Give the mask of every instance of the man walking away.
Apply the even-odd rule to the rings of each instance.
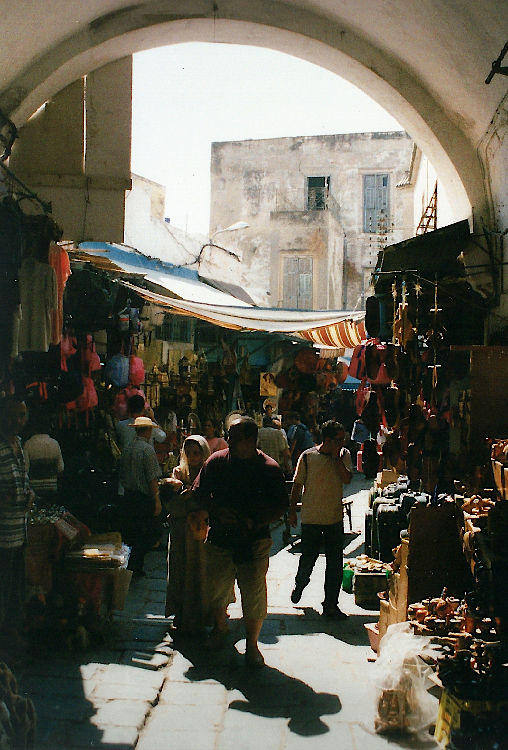
[[[352,478],[352,465],[350,453],[344,447],[345,431],[343,425],[334,421],[327,421],[321,427],[322,443],[318,446],[302,452],[297,464],[291,496],[289,522],[294,527],[297,523],[296,507],[301,497],[302,502],[301,519],[301,555],[291,599],[293,603],[299,603],[304,589],[309,583],[311,574],[319,554],[321,541],[324,540],[326,563],[324,590],[323,615],[330,618],[340,620],[348,617],[338,608],[338,600],[342,577],[343,555],[343,484],[349,484]]]
[[[268,569],[271,541],[269,524],[280,518],[287,509],[288,501],[284,477],[282,471],[275,461],[256,449],[258,430],[256,423],[250,417],[238,417],[229,424],[229,448],[213,454],[205,463],[193,486],[194,498],[202,508],[209,511],[210,532],[206,543],[210,600],[216,635],[220,636],[227,632],[226,608],[236,579],[240,588],[246,639],[246,665],[254,667],[263,667],[264,660],[258,646],[258,639],[267,610],[266,574]]]
[[[258,436],[257,447],[264,453],[275,460],[287,475],[291,477],[292,473],[289,446],[284,432],[279,428],[275,427],[272,418],[268,416],[263,416],[263,425],[258,432]]]
[[[153,545],[155,524],[153,518],[160,515],[162,509],[159,494],[158,478],[162,474],[151,441],[152,430],[155,425],[149,417],[138,416],[130,427],[135,433],[135,439],[122,454],[120,461],[120,480],[124,488],[123,523],[125,540],[132,546],[128,567],[137,575],[144,575],[143,565],[145,555]]]
[[[116,430],[119,448],[123,452],[134,440],[136,436],[131,426],[136,418],[142,416],[149,417],[154,422],[150,442],[153,446],[155,440],[158,444],[162,442],[166,439],[166,433],[155,422],[153,411],[151,407],[147,407],[143,395],[137,394],[128,399],[127,407],[129,415],[127,419],[121,420],[116,423]]]
[[[291,412],[288,416],[288,422],[289,426],[287,432],[288,443],[289,442],[292,465],[296,468],[298,460],[302,452],[314,446],[314,441],[308,427],[300,421],[300,416],[298,412]]]

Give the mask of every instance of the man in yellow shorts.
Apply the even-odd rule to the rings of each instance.
[[[235,579],[240,589],[246,637],[246,663],[250,666],[263,666],[264,660],[258,646],[258,639],[267,610],[266,576],[271,545],[269,524],[282,516],[288,507],[288,499],[283,472],[275,461],[256,448],[258,429],[253,419],[240,416],[229,425],[228,448],[215,453],[207,460],[193,486],[194,497],[200,506],[209,512],[210,532],[206,543],[209,589],[215,632],[220,634],[227,631],[226,609]]]

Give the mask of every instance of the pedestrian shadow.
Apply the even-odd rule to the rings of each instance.
[[[295,734],[308,737],[326,734],[330,729],[321,717],[339,713],[342,707],[339,696],[331,693],[318,693],[304,682],[270,666],[259,669],[249,668],[244,665],[243,656],[238,653],[230,640],[226,647],[214,652],[207,651],[202,641],[181,638],[173,644],[174,648],[193,664],[184,675],[189,681],[196,682],[211,680],[222,683],[227,690],[235,690],[241,692],[245,699],[233,699],[227,708],[265,718],[288,718],[288,728]]]
[[[275,549],[274,554],[276,554],[287,547],[287,551],[292,554],[301,554],[301,540],[299,536],[295,535],[290,540],[288,543],[278,549]],[[348,531],[344,532],[343,549],[345,549],[351,545],[354,541],[359,540],[359,545],[363,542],[359,539],[362,535],[362,531]],[[320,554],[324,554],[325,550],[324,543],[320,547]]]
[[[327,635],[346,644],[354,646],[369,646],[369,640],[364,625],[373,621],[374,614],[358,614],[350,615],[346,621],[336,621],[322,617],[318,611],[311,607],[295,607],[295,614],[270,614],[265,621],[260,636],[260,642],[270,646],[277,643],[280,637],[288,635],[297,635],[301,636],[321,634]]]

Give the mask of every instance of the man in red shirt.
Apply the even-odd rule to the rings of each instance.
[[[253,419],[242,416],[231,423],[229,429],[229,447],[213,454],[204,465],[193,486],[194,498],[202,508],[209,511],[210,530],[206,546],[211,606],[216,634],[224,634],[227,630],[226,609],[235,579],[240,587],[246,637],[246,663],[250,666],[263,666],[264,660],[258,646],[258,639],[267,610],[266,574],[268,569],[271,540],[269,524],[282,516],[289,505],[284,476],[278,464],[256,448],[258,429]]]

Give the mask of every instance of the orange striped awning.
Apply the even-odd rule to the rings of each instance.
[[[364,321],[343,320],[343,321],[329,325],[296,332],[300,336],[314,343],[341,348],[353,348],[363,340],[367,338]]]

